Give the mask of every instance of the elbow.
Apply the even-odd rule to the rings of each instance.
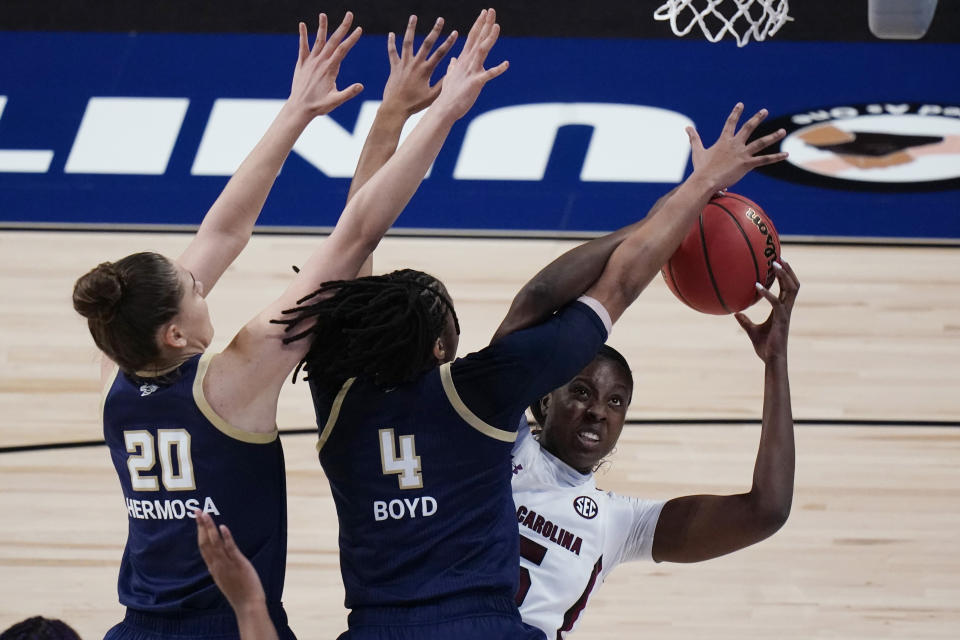
[[[553,311],[556,304],[555,288],[550,281],[543,280],[534,280],[526,285],[518,294],[515,301],[516,306],[523,308],[541,309],[548,308]]]
[[[526,284],[517,295],[512,302],[508,317],[514,323],[519,326],[528,326],[544,321],[569,299],[569,295],[565,296],[559,293],[553,283],[545,279],[537,279]]]
[[[563,298],[558,298],[555,288],[551,283],[543,279],[536,279],[527,283],[517,294],[511,303],[507,318],[513,324],[525,326],[536,322],[553,313],[559,305],[563,302]]]
[[[791,511],[792,501],[789,497],[787,499],[760,506],[755,510],[755,518],[759,529],[763,534],[764,538],[771,536],[782,528],[788,520]]]

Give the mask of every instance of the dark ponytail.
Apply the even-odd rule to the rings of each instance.
[[[350,377],[365,376],[381,387],[390,387],[413,380],[437,364],[432,347],[443,332],[448,312],[452,316],[458,333],[459,325],[451,302],[441,282],[427,273],[406,269],[384,275],[324,283],[317,291],[299,301],[297,307],[282,312],[289,317],[272,321],[286,326],[291,335],[283,340],[288,343],[305,338],[313,339],[311,347],[295,373],[294,379],[302,366],[308,378],[326,386],[337,384]],[[298,333],[292,333],[303,321],[316,320],[310,327]]]
[[[88,320],[88,326],[96,345],[125,371],[133,372],[155,362],[160,355],[160,348],[156,338],[156,331],[178,313],[183,292],[178,272],[174,264],[164,256],[150,251],[130,255],[115,262],[103,262],[75,282],[73,294],[73,308]]]

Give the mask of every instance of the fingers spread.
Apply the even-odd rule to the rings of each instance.
[[[452,31],[442,44],[431,54],[427,60],[427,64],[434,68],[439,62],[449,51],[458,38],[458,31]]]
[[[488,81],[501,75],[509,68],[509,61],[504,61],[495,67],[488,69],[485,73],[485,81]]]
[[[338,45],[330,59],[335,64],[339,64],[356,43],[362,34],[362,27],[358,27],[350,34],[351,35]]]
[[[488,9],[481,12],[468,34],[468,37],[460,56],[462,58],[473,52],[486,37],[495,19],[495,11]]]
[[[353,14],[347,11],[341,23],[334,32],[324,44],[323,53],[330,55],[329,50],[335,50],[349,31],[353,18]]]
[[[744,106],[742,103],[738,102],[729,115],[724,125],[723,130],[724,134],[732,136],[736,130],[736,126],[742,113]]]
[[[468,33],[466,42],[464,46],[464,52],[466,52],[469,48],[473,46],[477,35],[483,26],[486,18],[487,10],[482,10],[470,29]]]
[[[761,109],[745,123],[737,134],[742,139],[746,140],[766,117],[768,113],[766,109]]]
[[[495,21],[496,17],[496,13],[493,9],[489,9],[484,22],[480,31],[477,35],[477,40],[480,46],[490,37],[491,31],[495,29],[499,32],[499,25],[497,25]]]
[[[408,20],[408,24],[406,30],[402,44],[402,55],[407,58],[412,56],[413,46],[417,21],[417,15],[411,15]]]
[[[788,152],[777,152],[779,153],[760,155],[752,158],[749,164],[750,167],[754,167],[763,166],[776,163],[785,160],[788,156]]]
[[[361,83],[354,83],[354,84],[340,91],[335,92],[332,96],[332,105],[327,112],[331,111],[361,93],[364,87]]]
[[[300,22],[298,26],[299,32],[299,40],[298,63],[302,63],[308,56],[310,52],[308,41],[306,23]]]
[[[327,17],[325,13],[321,13],[318,17],[318,29],[316,38],[313,49],[313,52],[319,54],[325,44],[328,25],[327,22]]]
[[[399,61],[399,56],[396,47],[395,36],[394,32],[389,32],[387,39],[387,49],[389,61],[392,66]]]
[[[693,127],[688,126],[685,130],[688,136],[690,142],[691,148],[695,151],[703,151],[703,145],[697,130]]]
[[[415,56],[419,59],[422,59],[426,57],[428,53],[433,47],[442,29],[444,23],[443,18],[438,18],[417,52]]]
[[[499,24],[494,23],[488,31],[486,36],[478,48],[477,53],[480,66],[484,63],[487,56],[499,37],[500,29]]]
[[[785,137],[786,133],[784,129],[780,129],[772,133],[762,137],[750,143],[747,147],[747,152],[753,155],[777,142]]]

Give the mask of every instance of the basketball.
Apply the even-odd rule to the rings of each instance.
[[[677,250],[660,271],[667,285],[676,297],[691,308],[704,313],[720,315],[734,313],[746,309],[761,297],[754,284],[758,282],[769,288],[775,279],[772,263],[780,257],[780,244],[777,232],[771,220],[757,204],[741,195],[727,192],[712,198]]]

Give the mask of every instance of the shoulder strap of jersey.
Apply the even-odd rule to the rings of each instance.
[[[268,433],[253,433],[239,429],[217,414],[206,398],[203,389],[203,381],[208,370],[209,365],[215,355],[208,351],[201,356],[198,363],[192,389],[193,398],[197,407],[207,420],[217,429],[231,438],[244,442],[255,444],[266,444],[275,441],[278,435],[278,429]]]
[[[101,392],[101,397],[99,406],[100,422],[103,424],[106,399],[115,382],[120,370],[118,365],[114,364],[111,372],[108,376]]]
[[[355,381],[355,376],[346,380],[335,397],[330,409],[327,420],[323,427],[316,447],[318,452],[321,450],[329,438],[336,423],[344,400],[347,393]]]
[[[488,424],[473,413],[465,404],[460,397],[453,382],[450,362],[440,365],[440,374],[443,388],[451,404],[460,417],[472,427],[489,437],[505,442],[514,442],[517,437],[517,432],[500,429]]]

